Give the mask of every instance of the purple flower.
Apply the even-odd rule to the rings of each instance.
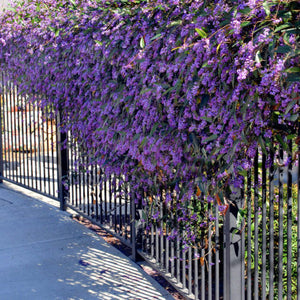
[[[191,227],[201,222],[202,231],[214,221],[214,216],[206,214],[206,219],[199,219],[197,211],[189,211],[188,204],[195,200],[194,187],[200,180],[204,190],[196,201],[206,201],[212,206],[216,202],[213,196],[229,184],[239,187],[243,187],[243,179],[237,175],[243,170],[251,168],[262,137],[267,140],[278,133],[276,128],[278,124],[291,128],[297,125],[289,120],[299,111],[299,105],[293,103],[300,90],[300,82],[290,81],[293,74],[283,70],[295,71],[300,59],[292,54],[299,50],[299,37],[276,29],[278,25],[285,24],[286,20],[275,18],[278,2],[268,1],[269,12],[258,0],[240,1],[160,1],[143,1],[138,5],[130,1],[76,1],[76,7],[69,1],[62,0],[59,9],[55,0],[29,0],[22,5],[12,4],[15,8],[0,15],[0,68],[7,73],[3,82],[17,84],[19,91],[25,95],[39,95],[27,100],[43,109],[53,108],[53,117],[61,111],[62,117],[59,127],[62,131],[71,135],[70,142],[76,155],[80,153],[85,155],[73,165],[77,173],[96,165],[101,171],[98,181],[102,189],[109,175],[124,176],[130,184],[125,193],[114,191],[147,209],[150,204],[157,209],[156,197],[146,199],[146,195],[166,194],[164,206],[168,213],[176,211],[178,219],[184,228],[185,238],[193,243],[198,237]],[[298,16],[290,9],[290,1],[280,1],[280,11],[291,13],[291,27]],[[158,220],[160,212],[153,212],[153,220]],[[227,207],[218,206],[219,212],[225,212]],[[284,136],[290,134],[279,131]],[[80,179],[74,178],[74,184]]]
[[[225,205],[219,205],[218,208],[219,212],[224,212],[227,208],[227,206]]]
[[[159,215],[159,211],[158,211],[151,217],[155,220],[158,219]]]
[[[167,204],[172,201],[172,198],[170,193],[167,193],[166,195],[166,199],[165,200]]]
[[[241,24],[239,20],[235,19],[231,22],[231,26],[233,30],[236,35],[239,35],[241,31]]]

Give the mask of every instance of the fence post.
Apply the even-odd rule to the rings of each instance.
[[[59,112],[57,119],[56,129],[57,137],[57,153],[58,175],[58,190],[59,194],[58,195],[60,203],[60,209],[64,211],[66,210],[66,199],[67,199],[69,195],[68,186],[67,188],[68,180],[68,172],[69,168],[68,163],[68,152],[66,146],[62,145],[66,142],[67,138],[67,134],[62,132],[61,133],[60,127],[61,117],[61,113]]]
[[[135,263],[137,259],[136,236],[136,207],[135,198],[133,197],[134,193],[135,192],[130,191],[130,197],[131,215],[131,235],[132,259]]]
[[[224,299],[227,300],[238,299],[242,300],[245,298],[244,291],[244,275],[243,271],[244,265],[244,240],[243,242],[244,235],[241,231],[241,227],[237,228],[237,222],[239,209],[242,208],[243,202],[243,191],[234,189],[234,193],[229,196],[230,204],[228,211],[225,218],[224,235],[224,240],[225,244],[224,253]]]
[[[2,98],[2,91],[0,86],[0,183],[4,182],[3,181],[3,164],[4,166],[3,157],[3,135],[2,128],[3,130],[2,124],[3,120],[2,103],[3,99]]]

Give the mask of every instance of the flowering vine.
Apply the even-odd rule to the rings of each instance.
[[[193,241],[195,228],[214,218],[208,215],[202,216],[201,205],[190,207],[191,201],[217,202],[221,214],[225,209],[222,191],[230,186],[241,187],[243,183],[243,172],[251,167],[258,145],[264,151],[271,148],[273,138],[280,142],[285,137],[295,136],[299,110],[300,69],[299,46],[299,5],[298,1],[260,0],[239,1],[161,0],[96,1],[66,0],[27,0],[18,2],[2,14],[0,20],[0,54],[1,66],[24,93],[35,96],[31,98],[43,107],[52,107],[55,112],[62,111],[63,115],[61,130],[70,131],[91,163],[98,163],[107,174],[124,174],[131,182],[134,190],[144,190],[139,195],[149,195],[157,193],[161,188],[175,190],[176,208],[181,214],[178,220],[192,225],[185,228]]]

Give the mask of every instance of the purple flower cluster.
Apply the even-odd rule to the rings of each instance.
[[[133,186],[141,187],[146,191],[158,186],[175,186],[179,181],[183,192],[177,195],[181,200],[181,218],[190,220],[194,224],[197,217],[186,209],[184,203],[194,197],[196,183],[200,178],[207,190],[220,189],[228,182],[239,188],[243,183],[238,175],[241,169],[250,168],[259,142],[268,145],[279,123],[293,127],[298,116],[300,82],[296,80],[299,64],[299,37],[290,30],[299,18],[299,11],[290,9],[289,2],[277,1],[268,4],[268,10],[258,1],[165,1],[109,1],[25,0],[23,4],[14,4],[12,9],[3,13],[0,18],[0,66],[19,87],[20,91],[29,95],[38,95],[36,103],[42,107],[52,107],[55,112],[62,111],[61,129],[71,132],[74,139],[89,158],[88,163],[98,163],[108,175],[112,173],[123,174],[131,179]],[[200,216],[198,224],[205,224]],[[283,23],[288,23],[290,27],[283,27]],[[172,201],[168,194],[166,202]]]

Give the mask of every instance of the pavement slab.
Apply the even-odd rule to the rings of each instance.
[[[22,192],[12,190],[12,185],[0,184],[0,300],[16,300],[79,299],[165,299],[169,300],[174,299],[170,294],[136,264],[126,256],[94,233],[80,224],[72,220],[68,212],[62,212],[57,208],[21,193]]]

